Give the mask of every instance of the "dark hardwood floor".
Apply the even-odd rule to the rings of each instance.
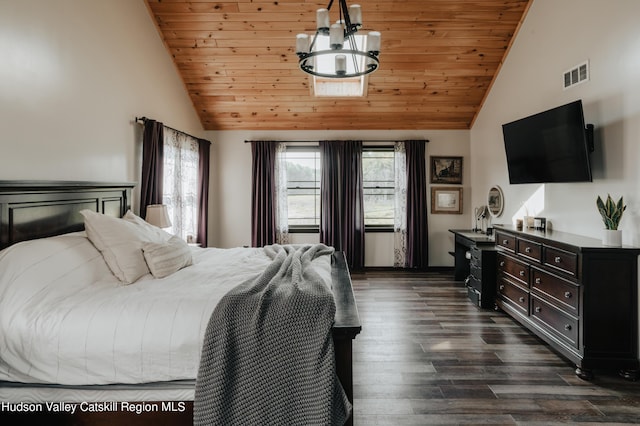
[[[616,372],[596,371],[595,379],[589,383],[574,376],[574,366],[551,350],[548,346],[503,313],[477,308],[468,300],[463,283],[453,281],[453,274],[444,272],[371,271],[351,272],[363,328],[354,343],[354,425],[496,424],[500,425],[607,424],[640,424],[640,382],[629,382],[617,376]]]

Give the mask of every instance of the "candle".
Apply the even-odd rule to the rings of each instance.
[[[330,30],[330,46],[332,50],[342,49],[344,41],[344,32],[343,28],[341,24],[336,23],[331,25]]]
[[[362,18],[361,9],[360,5],[354,4],[349,7],[349,16],[351,24],[354,24],[358,26],[362,26]]]
[[[379,52],[380,50],[380,32],[375,31],[371,31],[368,35],[367,40],[367,51],[370,52]]]
[[[329,27],[330,27],[329,22],[329,13],[328,9],[319,9],[318,8],[316,17],[317,25],[317,29],[319,30],[323,30],[328,31]]]
[[[307,52],[309,47],[309,43],[308,42],[309,36],[306,34],[298,34],[296,40],[296,53],[300,53]]]
[[[347,74],[346,73],[346,56],[341,54],[335,56],[335,64],[336,74],[341,75]]]

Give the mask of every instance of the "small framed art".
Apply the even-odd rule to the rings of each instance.
[[[463,190],[462,187],[431,187],[431,214],[462,214],[462,207],[463,201],[462,194]]]
[[[463,157],[454,157],[430,156],[431,161],[430,164],[431,169],[430,182],[433,183],[458,184],[462,184]]]

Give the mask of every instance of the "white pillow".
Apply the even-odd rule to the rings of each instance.
[[[84,216],[85,230],[89,239],[101,253],[110,269],[119,280],[128,284],[132,283],[144,275],[150,273],[142,252],[142,245],[146,242],[164,243],[167,239],[156,232],[151,232],[145,227],[130,221],[116,218],[88,210],[83,210],[79,212]]]
[[[159,278],[165,277],[193,263],[192,254],[191,250],[187,243],[177,236],[173,236],[167,243],[144,243],[142,247],[144,257],[150,270],[154,277]]]

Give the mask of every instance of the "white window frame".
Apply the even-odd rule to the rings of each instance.
[[[292,223],[291,217],[287,218],[288,223],[289,233],[302,233],[304,232],[315,233],[319,232],[320,212],[320,179],[321,167],[319,146],[287,146],[285,157],[288,161],[289,152],[295,155],[297,153],[308,153],[310,158],[313,156],[318,166],[317,170],[314,174],[314,181],[289,181],[291,174],[287,169],[287,202],[288,206],[287,210],[288,216],[297,210],[291,208],[290,191],[298,190],[304,187],[313,192],[318,199],[314,204],[314,216],[307,219],[312,219],[313,223],[301,224]],[[313,185],[303,186],[304,182],[313,183]],[[296,185],[297,182],[301,185]]]
[[[366,191],[379,189],[384,190],[391,190],[395,198],[395,179],[393,178],[388,181],[388,185],[384,186],[370,182],[376,182],[380,183],[382,181],[376,180],[367,180],[363,175],[363,195],[366,195]],[[393,232],[394,226],[394,217],[390,217],[389,223],[383,224],[375,224],[367,223],[367,204],[365,200],[364,204],[365,212],[365,231],[389,232]],[[363,146],[363,160],[365,152],[389,152],[394,155],[394,146]],[[393,155],[390,159],[393,168],[395,168],[395,160]],[[392,200],[392,205],[396,204]],[[394,215],[395,217],[395,208],[394,210]]]

